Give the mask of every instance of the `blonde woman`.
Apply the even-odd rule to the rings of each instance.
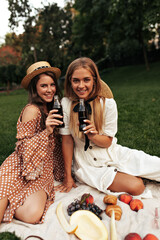
[[[107,193],[108,191],[117,192],[126,192],[135,195],[143,194],[145,187],[141,178],[141,177],[160,181],[160,158],[155,156],[151,156],[141,151],[130,149],[117,144],[117,140],[115,136],[117,132],[117,107],[111,91],[107,85],[100,78],[96,64],[91,59],[84,57],[74,60],[69,66],[66,74],[65,83],[65,96],[62,100],[62,104],[64,111],[64,116],[65,128],[61,129],[63,154],[65,165],[65,177],[64,182],[59,186],[59,190],[67,192],[70,191],[72,187],[77,187],[71,175],[72,161],[73,159],[73,168],[77,179],[103,192]],[[83,132],[79,132],[77,107],[78,109],[79,99],[84,99],[87,109],[87,119],[83,121],[88,125],[83,130]]]
[[[43,222],[47,209],[54,201],[55,194],[54,187],[54,176],[60,181],[61,175],[58,173],[63,173],[63,164],[61,152],[61,148],[58,141],[58,137],[56,131],[56,126],[63,123],[62,118],[57,112],[57,110],[53,110],[54,94],[60,94],[58,88],[57,81],[60,76],[61,72],[59,68],[51,67],[49,63],[44,61],[33,63],[27,70],[27,74],[22,81],[22,86],[29,92],[29,103],[24,108],[21,113],[17,123],[17,141],[15,150],[3,163],[0,167],[0,222],[12,222],[13,217],[24,222],[34,224]],[[53,167],[55,172],[57,166],[60,168],[53,175]],[[56,119],[57,116],[59,120]]]

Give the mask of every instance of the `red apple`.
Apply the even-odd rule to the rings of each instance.
[[[155,235],[151,234],[147,234],[143,239],[144,240],[158,240],[158,239]]]
[[[94,203],[94,199],[92,195],[89,193],[85,193],[87,194],[83,194],[81,198],[81,202],[84,202],[85,201],[88,205],[89,203],[92,204]]]
[[[132,198],[132,196],[128,194],[122,194],[120,195],[119,196],[119,200],[127,204],[129,204],[131,202]]]
[[[139,234],[135,233],[130,233],[127,235],[126,236],[124,239],[125,240],[142,240],[142,239]]]
[[[137,199],[133,199],[130,203],[130,206],[131,210],[136,211],[140,211],[138,210],[143,209],[143,204],[141,200]]]

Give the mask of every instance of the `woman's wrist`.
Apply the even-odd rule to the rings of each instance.
[[[53,129],[50,130],[46,128],[46,130],[48,137],[53,133]]]
[[[71,171],[68,171],[64,173],[64,177],[67,179],[71,179],[72,178]]]
[[[100,147],[102,147],[106,148],[110,147],[110,146],[112,142],[112,139],[114,138],[105,135],[101,135],[97,134],[93,136],[89,139],[93,142],[93,143]]]

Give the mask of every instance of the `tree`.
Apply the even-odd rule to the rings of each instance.
[[[30,14],[32,11],[31,7],[29,3],[29,0],[8,0],[9,6],[8,8],[10,12],[10,16],[9,20],[10,26],[13,30],[14,28],[19,26],[19,22],[21,19],[24,23],[25,19],[27,19],[30,15]]]
[[[103,61],[106,63],[120,64],[129,63],[136,63],[137,59],[143,58],[147,69],[149,69],[147,53],[149,50],[149,40],[154,38],[156,31],[153,31],[156,25],[160,26],[160,4],[159,0],[106,0],[89,0],[75,0],[73,5],[72,1],[68,1],[65,8],[61,9],[55,4],[49,4],[39,9],[35,9],[35,15],[31,14],[32,10],[29,4],[29,0],[8,0],[9,4],[9,8],[11,12],[10,23],[12,27],[17,26],[19,19],[24,19],[24,32],[22,35],[22,54],[23,64],[28,65],[35,61],[46,59],[51,63],[63,68],[74,58],[82,55],[90,57],[98,63]]]
[[[113,58],[117,57],[118,58],[122,58],[122,54],[124,56],[131,57],[135,55],[137,51],[143,51],[144,60],[147,70],[149,69],[149,65],[147,55],[148,41],[152,38],[155,33],[152,31],[156,23],[160,23],[160,2],[157,0],[150,1],[148,0],[123,0],[119,1],[115,0],[111,0],[109,8],[109,16],[110,22],[108,26],[109,29],[108,34],[108,44],[107,53]]]
[[[13,47],[15,51],[21,55],[22,51],[22,36],[21,34],[17,35],[13,32],[11,33],[7,33],[5,36],[5,43],[2,45],[6,46],[10,46]]]
[[[1,80],[1,84],[3,85],[7,85],[7,90],[8,94],[11,87],[13,82],[16,82],[16,68],[21,59],[21,56],[19,52],[16,52],[14,48],[10,46],[4,46],[0,48],[0,66]]]
[[[0,62],[1,66],[6,66],[10,64],[16,64],[14,65],[18,64],[21,59],[21,56],[19,52],[15,51],[16,50],[12,47],[7,45],[8,46],[2,46],[0,49]]]
[[[65,62],[64,59],[64,55],[66,52],[66,47],[70,41],[71,33],[70,35],[71,29],[71,19],[70,4],[68,3],[64,9],[59,8],[56,4],[48,4],[47,6],[43,6],[43,8],[35,9],[35,14],[31,16],[31,10],[27,0],[17,0],[16,3],[12,0],[8,0],[10,8],[9,8],[11,12],[10,23],[13,28],[18,24],[17,18],[24,18],[24,32],[22,35],[23,40],[22,43],[22,54],[23,62],[26,66],[32,63],[32,62],[44,59],[48,61],[52,64],[59,66],[63,66]],[[20,7],[18,8],[19,3]]]
[[[74,18],[73,21],[73,38],[74,50],[75,54],[81,56],[81,55],[85,55],[89,56],[95,60],[96,61],[104,57],[106,46],[106,31],[107,33],[106,25],[106,21],[108,14],[107,10],[108,8],[108,2],[105,0],[98,0],[100,1],[93,0],[89,1],[85,0],[75,0],[75,2],[74,7],[77,13]]]
[[[122,59],[126,59],[135,61],[135,56],[143,52],[144,59],[147,69],[149,69],[148,58],[147,59],[148,42],[154,35],[153,29],[156,23],[160,23],[160,4],[159,0],[155,0],[151,1],[147,0],[99,0],[100,1],[92,0],[89,1],[85,0],[75,0],[74,8],[78,13],[75,17],[73,23],[73,33],[74,51],[78,54],[91,56],[94,60],[103,59],[108,59],[114,62],[121,61]]]
[[[71,16],[68,12],[63,9],[61,9],[56,5],[58,4],[54,4],[47,6],[41,11],[39,15],[38,22],[39,27],[41,27],[41,32],[39,38],[39,54],[40,58],[45,57],[50,62],[60,67],[63,61],[63,56],[64,50],[70,37],[69,33],[70,33]]]

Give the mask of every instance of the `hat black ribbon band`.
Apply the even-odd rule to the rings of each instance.
[[[36,68],[34,71],[45,68],[49,68],[49,66],[43,66]]]
[[[95,97],[91,98],[84,102],[86,110],[86,113],[87,115],[92,113],[92,110],[89,102],[93,101],[97,96],[97,94]],[[85,133],[85,142],[84,151],[86,151],[88,149],[89,145],[89,140],[87,135]],[[79,102],[73,109],[74,112],[78,112],[79,108]]]

